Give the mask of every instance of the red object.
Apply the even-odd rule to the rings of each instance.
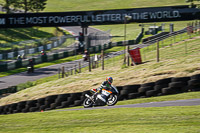
[[[140,51],[140,48],[134,48],[136,49],[129,50],[129,53],[133,61],[137,64],[141,64],[142,63]]]

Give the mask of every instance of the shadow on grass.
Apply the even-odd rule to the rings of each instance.
[[[47,32],[45,32],[35,28],[14,28],[10,29],[2,29],[0,32],[0,40],[2,40],[6,42],[22,41],[27,40],[35,39],[40,38],[46,38],[53,37],[54,35]]]

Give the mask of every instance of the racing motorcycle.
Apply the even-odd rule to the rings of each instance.
[[[83,104],[84,108],[88,108],[90,107],[97,106],[101,105],[99,106],[105,105],[112,106],[116,104],[118,100],[118,95],[119,93],[116,87],[112,86],[110,90],[102,89],[100,92],[94,91],[95,90],[97,89],[93,89],[93,92],[92,90],[91,93],[92,95],[85,94],[86,99],[84,100]]]

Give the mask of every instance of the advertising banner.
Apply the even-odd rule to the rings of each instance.
[[[131,57],[134,62],[134,63],[139,64],[143,63],[142,62],[140,51],[140,48],[137,48],[129,50],[129,53]]]
[[[128,22],[143,22],[141,23],[150,22],[173,21],[191,20],[198,19],[200,18],[200,9],[194,7],[190,8],[186,5],[182,5],[180,6],[172,6],[160,7],[142,8],[122,9],[112,10],[108,10],[86,11],[64,12],[56,12],[34,13],[29,13],[23,14],[25,13],[5,14],[0,14],[0,28],[11,28],[26,27],[39,26],[44,27],[65,26],[79,26],[100,25],[119,24],[123,24],[126,16],[131,16],[131,18]]]

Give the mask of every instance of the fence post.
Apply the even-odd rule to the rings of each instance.
[[[64,65],[62,68],[62,78],[64,78],[64,72],[65,74]]]
[[[170,46],[172,46],[172,36],[169,38],[171,39],[171,43]]]
[[[102,49],[101,53],[102,65],[102,70],[104,70],[104,50]]]
[[[89,60],[89,72],[91,72],[91,63],[90,54],[90,50],[89,52],[88,58]]]
[[[71,75],[73,75],[73,69],[69,69],[71,70]]]
[[[174,36],[174,45],[176,42],[176,33]]]
[[[94,60],[92,55],[91,60],[92,69],[96,68],[94,66]]]
[[[81,62],[79,62],[79,73],[81,73]]]
[[[146,57],[145,53],[146,51],[145,46],[143,49],[144,61],[145,63]]]
[[[130,64],[130,62],[129,59],[130,61],[129,54],[129,44],[127,47],[127,66],[131,65]]]
[[[157,41],[157,62],[159,62],[159,41]]]
[[[199,36],[200,34],[200,20],[199,23],[199,27],[198,25],[199,31]]]

